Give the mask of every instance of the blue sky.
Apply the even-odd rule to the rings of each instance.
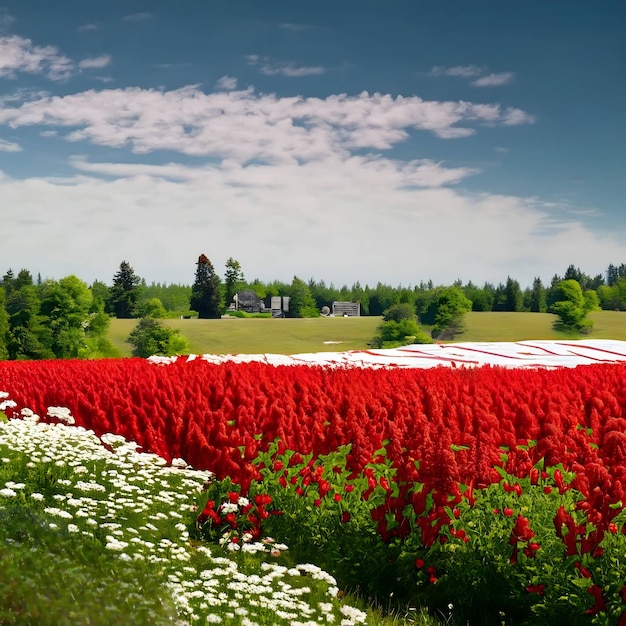
[[[321,0],[317,2],[212,0],[203,2],[120,0],[98,3],[88,0],[0,0],[0,222],[4,236],[0,250],[0,271],[26,269],[53,279],[74,273],[90,284],[96,278],[109,283],[123,259],[148,281],[192,283],[198,256],[205,252],[221,275],[228,256],[239,260],[247,278],[291,280],[295,276],[335,283],[414,285],[424,281],[504,282],[509,274],[526,286],[538,275],[546,283],[572,263],[592,275],[626,261],[626,125],[624,119],[626,96],[626,2],[622,0],[440,1]]]

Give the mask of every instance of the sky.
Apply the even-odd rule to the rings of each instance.
[[[57,280],[72,273],[89,284],[97,279],[109,284],[123,260],[148,282],[192,284],[199,254],[206,254],[222,278],[228,257],[238,260],[247,279],[291,281],[294,276],[334,284],[412,286],[432,280],[435,284],[505,282],[509,275],[528,287],[537,276],[546,284],[572,264],[593,276],[626,261],[626,0],[473,0],[319,0],[310,3],[293,0],[62,0],[0,0],[0,275],[10,268]]]

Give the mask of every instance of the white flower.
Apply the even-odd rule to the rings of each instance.
[[[75,424],[74,418],[71,414],[70,408],[64,407],[59,407],[54,406],[48,407],[48,411],[47,413],[48,417],[55,418],[64,423],[70,425]]]
[[[14,497],[18,494],[12,489],[8,488],[2,488],[4,489],[0,489],[0,495],[6,497]]]

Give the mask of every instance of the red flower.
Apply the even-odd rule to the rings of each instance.
[[[507,507],[508,508],[504,508],[503,513],[506,516],[512,516],[514,512],[511,508]]]
[[[317,507],[319,507],[321,505],[322,501],[321,499],[315,499],[314,501],[314,505]]]
[[[592,615],[604,610],[606,606],[605,600],[603,595],[602,590],[598,585],[594,584],[586,590],[594,597],[595,602],[593,606],[587,610],[587,614]]]
[[[415,562],[415,564],[416,568],[421,569],[424,565],[424,560],[420,558],[417,558]],[[623,588],[626,589],[626,587]]]
[[[346,484],[345,487],[345,491],[348,493],[350,493],[354,491],[354,485],[348,484]]]
[[[231,504],[237,504],[240,496],[237,492],[232,492],[232,491],[228,493],[228,497]]]
[[[347,523],[350,519],[351,517],[349,512],[347,511],[345,511],[341,513],[340,519],[342,523]]]
[[[539,595],[543,595],[544,593],[545,585],[543,584],[538,584],[536,585],[530,585],[526,587],[526,591],[529,593],[535,593]]]
[[[333,497],[334,501],[336,502],[340,502],[342,500],[342,496],[338,493],[335,493]]]
[[[280,471],[284,468],[284,464],[282,461],[278,460],[274,462],[273,467],[273,471],[276,472]]]
[[[518,541],[526,542],[535,536],[535,534],[530,527],[529,519],[519,514],[516,519],[515,524],[510,536],[509,544],[516,545]],[[505,515],[507,514],[505,508]]]

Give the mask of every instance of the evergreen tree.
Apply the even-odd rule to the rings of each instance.
[[[509,275],[504,289],[504,311],[514,312],[523,311],[523,294],[518,281],[513,279]]]
[[[113,284],[109,291],[109,304],[115,317],[124,319],[138,317],[137,307],[141,297],[142,289],[141,287],[142,279],[136,275],[133,269],[128,262],[122,261],[119,271],[114,275]]]
[[[8,297],[13,289],[14,288],[15,278],[13,270],[9,268],[3,277],[1,283],[0,281],[0,286],[2,286],[5,292],[5,296]]]
[[[607,269],[607,284],[610,288],[616,283],[619,276],[618,269],[616,265],[610,264]]]
[[[215,319],[221,317],[223,310],[223,304],[220,278],[215,272],[214,267],[210,260],[202,253],[198,259],[195,281],[192,287],[190,306],[192,310],[196,311],[200,319]]]
[[[300,318],[307,317],[318,317],[321,312],[317,309],[315,301],[307,284],[296,276],[294,276],[289,291],[290,298],[289,309],[289,317],[296,317]]]
[[[533,282],[530,298],[530,312],[541,312],[543,313],[547,311],[546,291],[540,278],[536,277]]]

